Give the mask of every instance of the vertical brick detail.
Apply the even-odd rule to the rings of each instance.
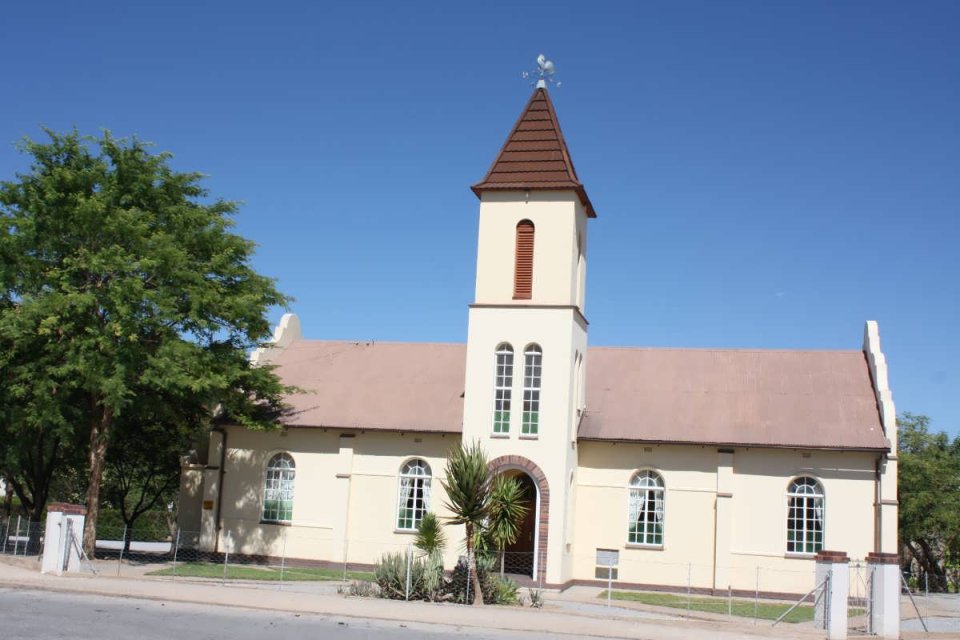
[[[547,478],[540,467],[525,457],[514,455],[505,455],[497,458],[489,462],[489,469],[494,473],[508,469],[520,469],[527,473],[537,485],[539,495],[538,532],[538,545],[536,551],[538,560],[537,565],[537,575],[533,578],[546,583],[546,571],[550,494]]]

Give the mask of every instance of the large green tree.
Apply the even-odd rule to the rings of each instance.
[[[154,396],[205,408],[252,428],[271,428],[282,405],[283,387],[269,368],[251,366],[246,353],[269,337],[268,308],[288,302],[271,280],[257,273],[250,265],[254,244],[231,231],[235,203],[209,197],[198,174],[173,170],[168,153],[152,153],[150,147],[137,139],[116,139],[108,133],[96,138],[47,131],[47,141],[24,140],[20,148],[31,160],[30,170],[0,185],[0,340],[15,351],[4,365],[3,377],[33,381],[46,400],[37,409],[65,417],[63,422],[84,435],[87,467],[85,549],[93,553],[102,479],[113,428],[136,404]],[[45,424],[37,415],[14,415],[4,428],[25,439],[29,425]]]
[[[899,526],[901,543],[917,562],[922,572],[929,577],[931,588],[943,589],[947,587],[947,563],[960,561],[960,437],[951,440],[946,433],[929,431],[930,420],[927,416],[904,413],[898,419],[898,476]]]

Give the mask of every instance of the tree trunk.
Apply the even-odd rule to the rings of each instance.
[[[5,491],[3,507],[3,513],[6,518],[10,517],[12,506],[12,500],[14,493],[12,482],[9,478],[4,478],[5,482]]]
[[[99,511],[99,497],[102,478],[105,465],[109,431],[112,423],[113,412],[110,407],[102,407],[100,415],[91,422],[89,461],[89,470],[88,485],[85,502],[87,511],[83,535],[83,550],[91,559],[95,556],[96,528]]]
[[[467,523],[467,533],[468,577],[474,592],[472,605],[484,605],[483,595],[477,567],[476,559],[473,547],[473,527]]]

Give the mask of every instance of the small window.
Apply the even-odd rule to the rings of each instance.
[[[508,344],[500,344],[496,352],[495,399],[493,427],[493,432],[497,434],[509,434],[512,395],[513,375],[513,348]]]
[[[663,518],[664,514],[664,485],[661,475],[648,469],[636,473],[631,480],[630,488],[628,542],[632,544],[662,546],[664,538]]]
[[[404,530],[416,530],[423,517],[429,509],[431,482],[431,471],[429,465],[421,459],[415,459],[406,463],[401,469],[400,476],[397,519],[397,529]]]
[[[522,426],[521,435],[537,435],[539,427],[539,414],[542,371],[542,349],[535,344],[527,347],[524,353],[524,380]]]
[[[801,477],[792,481],[788,489],[787,553],[814,554],[823,549],[824,541],[824,493],[819,481],[810,477]]]
[[[282,522],[289,523],[292,519],[292,510],[295,476],[295,465],[291,456],[286,453],[279,453],[271,458],[266,469],[262,518],[266,522]]]
[[[532,287],[534,244],[534,224],[528,220],[523,220],[516,226],[516,247],[515,264],[514,299],[523,299],[528,300],[532,298]]]

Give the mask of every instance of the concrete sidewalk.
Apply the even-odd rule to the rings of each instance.
[[[199,604],[328,616],[511,631],[611,638],[705,639],[764,638],[815,638],[824,636],[810,625],[780,625],[774,628],[767,623],[754,624],[752,620],[741,621],[676,618],[661,610],[650,609],[647,616],[635,608],[615,607],[611,609],[598,606],[593,592],[549,594],[544,609],[512,607],[474,607],[445,603],[441,604],[364,598],[349,598],[334,594],[293,592],[279,589],[277,585],[246,587],[182,579],[135,578],[83,575],[56,576],[40,574],[35,561],[23,561],[0,557],[0,585],[9,587]],[[578,601],[584,606],[569,606]]]

